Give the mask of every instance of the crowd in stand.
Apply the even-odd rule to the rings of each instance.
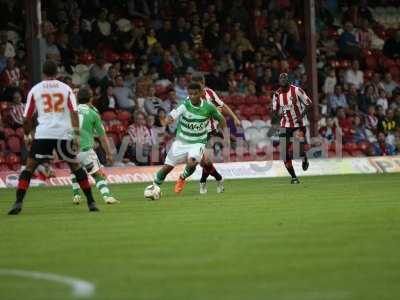
[[[215,90],[232,106],[240,117],[252,121],[259,119],[265,122],[265,126],[273,126],[275,121],[270,111],[270,100],[280,72],[288,72],[293,83],[309,92],[309,84],[305,69],[304,9],[301,1],[270,0],[195,1],[95,0],[75,0],[67,1],[47,0],[42,2],[43,61],[47,58],[59,62],[60,79],[75,88],[88,84],[94,90],[94,104],[102,115],[108,132],[118,146],[124,138],[128,139],[130,147],[124,160],[137,163],[135,145],[145,145],[143,152],[150,158],[143,163],[152,163],[151,154],[153,145],[165,145],[174,136],[174,129],[165,125],[165,116],[187,96],[187,88],[193,74],[200,72],[205,75],[206,85]],[[360,1],[318,0],[316,8],[317,48],[320,115],[318,122],[320,138],[329,143],[333,142],[339,130],[343,136],[344,152],[350,155],[392,155],[400,152],[400,11],[395,5],[397,1]],[[3,16],[0,21],[0,89],[0,148],[2,153],[19,152],[16,138],[9,142],[8,137],[20,134],[25,95],[29,87],[27,67],[27,49],[25,41],[21,2],[0,0],[0,10]],[[233,139],[244,131],[231,125]]]

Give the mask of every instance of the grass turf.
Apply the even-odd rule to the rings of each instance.
[[[86,205],[72,206],[69,188],[46,189],[38,188],[29,190],[22,215],[16,216],[5,216],[14,198],[14,190],[0,190],[0,268],[7,268],[48,272],[80,278],[95,283],[96,291],[92,299],[143,299],[181,300],[212,299],[337,300],[395,300],[400,294],[400,215],[399,188],[400,174],[376,175],[302,177],[302,185],[290,185],[287,178],[256,180],[226,181],[226,194],[216,195],[214,182],[210,182],[208,196],[199,196],[197,183],[189,182],[182,196],[173,196],[171,183],[163,187],[164,195],[161,201],[145,201],[142,196],[145,184],[111,186],[113,193],[123,203],[113,206],[107,206],[99,201],[100,213],[87,213]],[[0,276],[0,300],[18,299],[72,299],[69,288],[58,283],[7,276]]]

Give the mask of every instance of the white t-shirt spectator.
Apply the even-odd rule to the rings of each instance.
[[[351,84],[355,85],[357,89],[360,89],[362,86],[364,82],[364,75],[362,71],[360,70],[355,71],[351,69],[348,69],[345,74],[344,82],[348,84]]]
[[[327,95],[333,94],[334,93],[334,89],[337,83],[337,80],[335,76],[333,77],[330,76],[326,77],[323,87],[323,92]]]
[[[381,97],[377,100],[376,104],[377,106],[381,106],[383,109],[385,113],[389,106],[387,98],[383,97]]]

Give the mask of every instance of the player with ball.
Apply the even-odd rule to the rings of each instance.
[[[185,169],[177,181],[175,187],[175,192],[180,193],[184,188],[185,184],[185,180],[193,174],[197,165],[201,161],[208,138],[208,125],[212,118],[219,122],[219,126],[223,131],[226,127],[226,120],[213,104],[204,99],[204,94],[201,85],[197,83],[191,83],[188,88],[189,98],[184,101],[181,105],[171,112],[167,119],[168,125],[178,121],[176,139],[173,143],[167,155],[164,165],[156,174],[153,184],[147,187],[144,192],[144,196],[149,199],[156,200],[160,198],[161,194],[160,188],[166,177],[174,168],[177,164],[186,163]]]

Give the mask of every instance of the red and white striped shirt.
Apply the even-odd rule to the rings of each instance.
[[[290,85],[287,93],[280,88],[274,93],[273,98],[273,112],[280,112],[281,117],[280,126],[287,128],[293,128],[307,126],[308,124],[307,116],[302,116],[305,106],[309,106],[312,101],[305,93],[302,89],[293,85]]]
[[[220,99],[216,92],[210,88],[206,87],[205,86],[204,91],[205,97],[207,101],[211,102],[213,104],[218,108],[220,108],[224,106],[224,102]]]
[[[205,86],[204,91],[205,99],[213,104],[218,108],[222,108],[225,104],[224,103],[219,97],[215,91],[210,88],[206,87]],[[209,132],[217,128],[218,122],[212,119],[211,118],[209,129]]]
[[[128,127],[128,133],[130,137],[132,144],[137,145],[143,145],[141,146],[148,145],[152,145],[153,143],[152,134],[151,136],[151,131],[145,126],[133,124]]]
[[[14,123],[18,125],[22,125],[23,123],[23,116],[25,108],[25,105],[22,103],[18,104],[14,104],[11,109],[10,114],[12,119]]]

